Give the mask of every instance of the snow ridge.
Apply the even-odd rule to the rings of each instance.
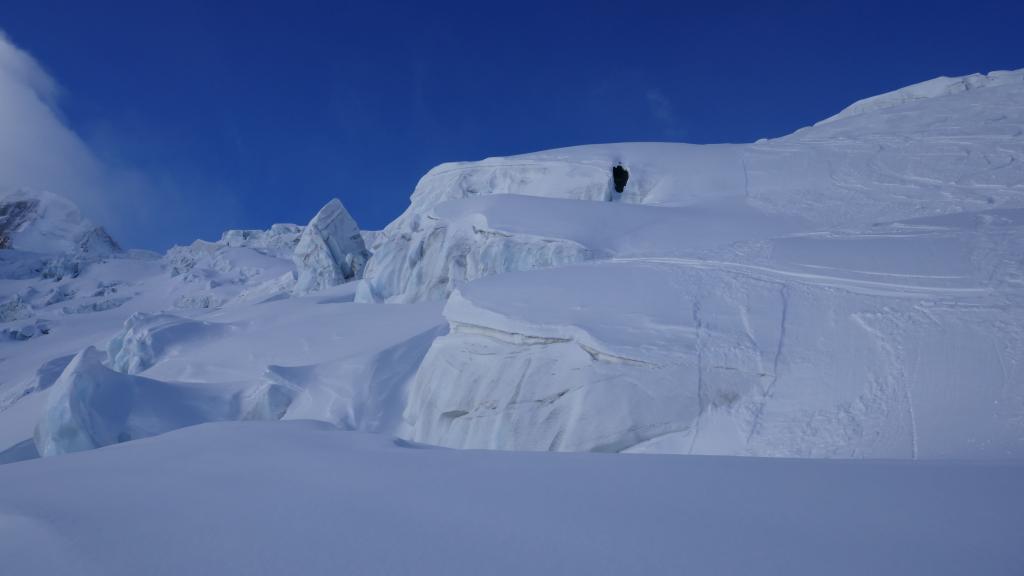
[[[969,91],[1024,82],[1024,69],[1013,71],[994,71],[987,74],[975,74],[959,77],[948,77],[944,76],[857,101],[835,115],[814,124],[817,126],[866,113],[895,107],[919,100],[944,97]]]

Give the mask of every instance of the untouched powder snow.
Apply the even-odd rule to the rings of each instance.
[[[216,574],[221,576],[263,574],[620,574],[961,575],[1012,576],[1024,569],[1024,501],[1020,492],[1024,471],[1020,463],[940,463],[882,461],[828,461],[631,455],[510,453],[430,449],[381,436],[337,431],[322,423],[213,423],[90,452],[0,466],[0,550],[5,574],[139,575],[144,574]]]

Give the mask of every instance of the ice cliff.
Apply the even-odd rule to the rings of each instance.
[[[405,415],[411,439],[454,447],[541,450],[623,450],[794,456],[999,457],[1024,454],[1017,411],[1024,401],[1024,292],[1024,163],[1024,84],[1018,72],[936,81],[902,91],[785,138],[748,145],[706,146],[631,144],[582,147],[438,168],[419,183],[408,212],[387,228],[357,298],[393,302],[445,299],[450,332],[432,345],[412,384]],[[607,193],[615,162],[627,165],[632,178],[621,198]]]

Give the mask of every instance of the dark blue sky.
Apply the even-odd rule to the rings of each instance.
[[[854,100],[936,76],[1024,67],[1024,9],[1021,2],[786,2],[782,3],[676,2],[338,2],[107,1],[4,0],[0,5],[0,29],[43,64],[64,88],[60,104],[67,121],[107,164],[135,169],[153,183],[146,192],[190,209],[124,232],[128,244],[161,248],[198,237],[215,238],[225,228],[269,226],[274,221],[304,222],[330,197],[339,196],[364,228],[380,228],[402,211],[418,178],[434,164],[579,144],[618,141],[744,142],[784,134],[833,114]]]

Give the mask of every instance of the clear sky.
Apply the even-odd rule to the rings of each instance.
[[[364,228],[379,229],[403,210],[417,179],[434,164],[580,144],[620,141],[746,142],[785,134],[833,114],[854,100],[933,77],[1024,67],[1024,2],[674,2],[608,1],[562,2],[216,1],[2,0],[0,22],[11,43],[32,56],[59,85],[59,115],[105,166],[120,174],[115,184],[123,193],[158,208],[108,224],[127,245],[160,248],[201,237],[215,239],[224,228],[262,228],[279,221],[305,223],[331,196],[339,196]]]

